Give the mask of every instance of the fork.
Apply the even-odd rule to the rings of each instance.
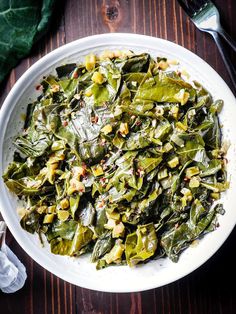
[[[233,64],[228,55],[222,43],[220,36],[222,36],[235,52],[236,50],[236,43],[226,32],[222,27],[220,23],[219,12],[213,3],[209,0],[178,0],[179,3],[195,25],[199,30],[210,33],[213,37],[218,48],[227,70],[230,76],[235,91],[236,93],[236,71]]]

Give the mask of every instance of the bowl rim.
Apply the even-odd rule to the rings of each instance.
[[[73,48],[84,45],[88,48],[89,43],[94,47],[92,43],[107,40],[107,45],[109,40],[113,41],[113,45],[120,40],[125,38],[131,41],[135,40],[140,42],[148,40],[153,42],[153,44],[162,43],[168,47],[178,49],[193,58],[214,75],[227,91],[229,96],[235,101],[234,96],[230,89],[217,72],[207,63],[197,55],[185,48],[177,44],[167,40],[150,36],[128,33],[106,33],[108,34],[103,34],[88,36],[71,42],[57,48],[44,56],[30,67],[25,72],[18,80],[12,88],[6,98],[0,110],[0,125],[6,126],[10,115],[8,113],[12,100],[18,92],[20,94],[25,80],[31,75],[35,75],[38,69],[42,67],[46,63],[55,59],[55,63],[64,59],[62,52],[67,51],[71,51],[71,56],[74,52]],[[6,197],[3,192],[0,198],[0,211],[10,231],[18,243],[31,258],[44,268],[46,269],[60,278],[66,281],[81,287],[99,291],[114,292],[131,292],[147,290],[165,285],[184,277],[203,265],[208,259],[214,255],[226,240],[233,229],[236,222],[232,223],[223,240],[216,247],[214,251],[207,254],[204,259],[203,259],[190,270],[188,269],[172,277],[172,280],[166,281],[165,283],[140,286],[128,290],[124,287],[121,289],[107,289],[103,287],[101,288],[95,284],[94,286],[83,284],[79,285],[77,281],[70,278],[54,269],[53,266],[46,263],[37,256],[35,256],[31,248],[23,242],[19,233],[15,229],[5,208],[5,204]],[[3,132],[1,132],[0,139],[0,150],[3,143]],[[0,189],[1,191],[2,182],[0,182]],[[17,102],[14,98],[14,102],[17,103]]]

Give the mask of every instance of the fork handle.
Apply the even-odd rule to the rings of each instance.
[[[236,52],[236,43],[230,35],[221,27],[222,28],[220,28],[217,30],[220,35],[224,38],[226,42],[230,45],[232,49]]]
[[[222,58],[224,62],[226,68],[230,76],[234,89],[234,93],[236,93],[236,71],[232,62],[230,59],[228,54],[224,47],[221,39],[218,33],[216,32],[210,32],[213,37],[215,41]]]

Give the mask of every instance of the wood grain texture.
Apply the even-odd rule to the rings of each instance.
[[[23,289],[16,293],[11,295],[0,293],[0,314],[69,314],[73,313],[90,314],[147,314],[157,313],[164,314],[236,314],[236,288],[235,249],[236,230],[234,230],[227,241],[211,260],[194,272],[181,280],[160,288],[138,293],[122,294],[114,294],[98,292],[80,288],[65,282],[43,269],[28,256],[19,246],[13,237],[8,233],[8,243],[26,266],[28,278]],[[231,88],[231,83],[215,45],[209,35],[199,32],[188,19],[175,0],[70,0],[64,1],[58,0],[57,11],[54,18],[50,32],[34,47],[30,56],[20,62],[0,87],[0,105],[16,81],[29,67],[44,55],[55,48],[79,38],[94,34],[112,32],[129,32],[150,35],[170,40],[183,46],[197,54],[207,62],[220,74]],[[215,3],[220,10],[222,23],[228,32],[236,39],[236,0],[216,0]],[[235,65],[236,63],[236,55],[228,50]]]

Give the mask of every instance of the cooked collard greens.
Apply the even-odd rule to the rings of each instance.
[[[21,227],[31,233],[39,233],[41,240],[45,236],[50,245],[52,253],[73,256],[90,253],[92,262],[97,262],[97,269],[116,264],[127,264],[131,266],[166,256],[176,263],[180,253],[194,241],[217,227],[217,216],[224,212],[221,204],[217,201],[228,187],[226,176],[224,152],[221,145],[221,129],[218,116],[223,104],[221,100],[214,101],[209,93],[197,82],[191,84],[184,79],[180,71],[174,70],[165,58],[154,59],[147,53],[137,55],[130,52],[106,52],[99,57],[91,54],[86,57],[84,64],[65,64],[56,69],[57,74],[46,77],[37,88],[41,90],[41,95],[28,108],[24,131],[15,139],[16,153],[4,176],[5,183],[10,190],[23,200],[25,205],[21,219]]]

